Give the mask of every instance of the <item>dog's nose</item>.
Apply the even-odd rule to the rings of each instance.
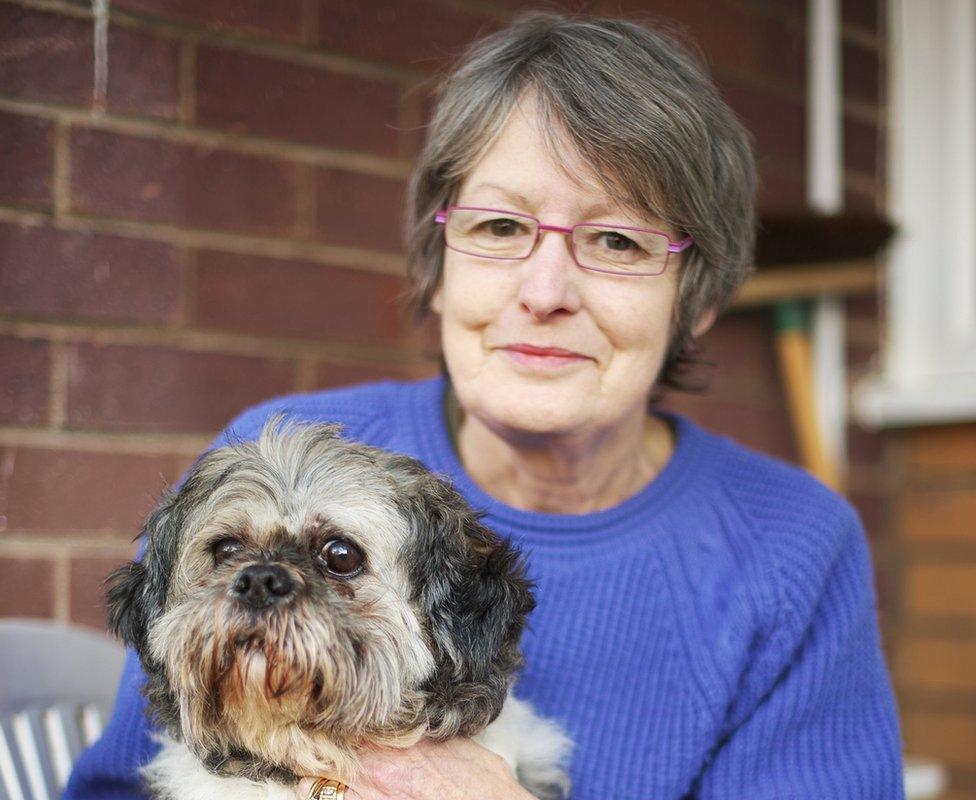
[[[291,599],[295,582],[283,567],[276,565],[250,565],[242,570],[236,577],[232,586],[232,594],[244,604],[255,609],[264,608],[272,604],[284,602]]]

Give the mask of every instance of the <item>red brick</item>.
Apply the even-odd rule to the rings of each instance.
[[[717,0],[656,0],[651,7],[645,0],[617,0],[612,7],[623,16],[633,18],[653,14],[655,20],[662,19],[675,29],[680,40],[689,45],[690,49],[703,51],[710,65],[719,65],[742,71],[752,70],[756,65],[759,36],[759,26],[745,9]]]
[[[8,337],[0,337],[0,425],[42,425],[47,416],[50,374],[48,343],[40,340],[21,340]]]
[[[900,684],[914,688],[947,691],[962,691],[976,694],[976,641],[946,639],[929,636],[902,636],[898,647],[895,673]]]
[[[233,52],[210,47],[200,47],[197,54],[197,120],[200,124],[243,134],[252,134],[321,146],[389,154],[396,154],[398,137],[396,129],[399,89],[387,82],[341,74],[271,58]]]
[[[857,338],[849,337],[844,347],[847,366],[852,372],[861,374],[877,368],[879,363],[879,346],[878,337],[880,333],[880,328],[875,320],[863,320],[857,323]],[[871,341],[866,340],[868,335],[872,336]]]
[[[3,4],[0,8],[0,66],[0,94],[38,100],[88,106],[92,99],[93,64],[93,28],[91,23],[71,17]]]
[[[881,66],[879,52],[854,43],[846,42],[842,46],[843,92],[845,98],[876,104],[880,102],[880,75]]]
[[[883,156],[883,141],[876,126],[847,118],[843,121],[844,151],[844,168],[870,175],[875,175],[880,169],[879,158]]]
[[[316,388],[325,388],[391,379],[396,380],[407,380],[433,377],[439,373],[439,366],[434,361],[417,361],[408,363],[384,364],[362,362],[357,364],[334,362],[324,362],[319,364],[316,371]]]
[[[891,501],[889,497],[881,492],[852,491],[848,493],[848,498],[858,511],[866,532],[871,539],[877,541],[885,540],[890,541],[894,535],[892,527]]]
[[[0,223],[0,311],[74,318],[159,323],[173,322],[180,317],[182,305],[183,281],[178,251],[168,245],[113,236],[59,231],[46,228],[21,227]]]
[[[69,597],[71,621],[101,630],[106,629],[107,609],[105,598],[105,580],[111,571],[129,561],[135,555],[133,546],[130,553],[114,558],[73,558],[70,563],[70,588]]]
[[[976,716],[971,711],[971,705],[964,696],[950,695],[955,702],[932,711],[923,707],[906,709],[902,714],[902,734],[907,752],[922,754],[946,766],[963,768],[965,775],[970,778],[976,770]],[[958,793],[954,798],[972,798],[972,783],[966,786],[964,782],[962,786],[952,786]],[[940,792],[937,796],[940,800],[952,800]]]
[[[722,94],[755,137],[758,154],[762,156],[776,155],[799,159],[806,153],[806,117],[803,103],[767,93],[727,81],[719,81]]]
[[[727,400],[708,396],[704,397],[673,393],[662,402],[663,407],[676,410],[689,416],[702,426],[712,431],[729,437],[748,447],[796,463],[798,459],[789,417],[785,405],[768,405]]]
[[[911,563],[907,566],[903,591],[906,608],[910,615],[920,617],[966,618],[976,621],[976,593],[973,589],[976,584],[976,564],[965,563],[937,564]]]
[[[847,428],[847,439],[849,459],[852,463],[867,464],[877,464],[882,462],[885,456],[885,435],[879,432],[866,430],[855,423],[848,423]]]
[[[114,111],[170,119],[176,119],[179,109],[179,45],[172,40],[161,39],[137,30],[112,26],[109,33],[109,64],[107,94],[108,106]]]
[[[83,129],[71,132],[71,205],[74,212],[167,223],[193,228],[234,230],[255,234],[289,234],[295,230],[297,170],[295,165],[283,161],[100,131]]]
[[[729,377],[751,380],[767,385],[779,385],[779,373],[769,313],[766,309],[731,313],[721,318],[701,340],[704,359],[715,362],[716,366],[712,371],[715,384],[720,384]]]
[[[655,0],[654,4],[643,0],[615,0],[606,11],[639,20],[652,13],[651,27],[662,27],[658,21],[694,53],[703,55],[710,67],[721,67],[787,82],[800,88],[804,85],[805,63],[805,30],[802,18],[787,19],[757,14],[743,5],[721,0]]]
[[[395,344],[400,340],[403,325],[396,300],[404,285],[397,277],[305,262],[293,262],[254,256],[245,256],[204,250],[197,255],[197,275],[196,322],[200,327],[248,333],[355,343]]]
[[[759,35],[757,43],[757,65],[756,74],[766,77],[774,76],[777,81],[788,83],[795,88],[805,91],[807,62],[805,21],[803,17],[788,19],[771,16],[757,16],[753,24],[759,27]]]
[[[882,30],[883,12],[883,0],[842,0],[841,5],[842,20],[846,24],[853,25],[867,31],[876,32]]]
[[[879,202],[879,198],[878,193],[882,192],[880,186],[875,193],[867,194],[862,190],[860,185],[845,188],[844,195],[844,210],[851,211],[877,213],[883,210],[883,202]]]
[[[68,349],[69,365],[67,416],[70,427],[101,430],[180,431],[215,431],[240,410],[268,397],[293,389],[294,364],[287,360],[221,354],[186,352],[168,348],[135,347],[76,344]]]
[[[252,34],[265,34],[285,40],[298,40],[301,34],[301,0],[277,0],[272,3],[265,0],[208,0],[204,3],[197,0],[113,0],[113,8],[123,8],[156,18],[193,23],[218,31],[236,31]]]
[[[402,155],[411,159],[417,159],[424,143],[426,130],[436,105],[435,99],[431,93],[432,86],[427,83],[416,85],[407,89],[403,96],[403,103],[405,115],[400,141]]]
[[[384,250],[402,250],[401,226],[404,185],[400,181],[339,170],[320,170],[317,177],[317,232],[319,237],[330,243],[359,246]]]
[[[898,518],[904,539],[922,543],[929,543],[941,541],[970,542],[976,541],[976,488],[966,487],[939,486],[939,487],[904,489],[899,497]]]
[[[53,616],[53,570],[51,561],[40,559],[15,558],[0,557],[0,617],[30,617],[49,618]]]
[[[598,2],[594,3],[583,3],[578,0],[553,0],[544,4],[544,8],[571,13],[578,13],[580,9],[589,6],[593,7],[593,13],[605,13]],[[494,0],[493,5],[513,11],[520,11],[525,8],[525,4],[524,0]]]
[[[42,208],[48,208],[51,204],[53,157],[53,125],[47,121],[30,117],[0,112],[0,153],[4,154],[0,160],[0,202],[12,205]]]
[[[916,477],[931,476],[936,474],[960,477],[964,474],[970,476],[976,475],[976,423],[958,423],[926,426],[906,429],[901,437],[904,449],[905,468]]]
[[[7,530],[72,532],[85,531],[137,532],[145,517],[157,501],[166,485],[175,479],[172,457],[70,451],[50,449],[6,446],[0,449],[0,515]]]
[[[801,21],[805,21],[808,8],[808,4],[807,0],[769,0],[770,4],[775,6],[785,12],[793,15]]]
[[[803,210],[806,206],[806,188],[803,176],[793,177],[781,174],[771,165],[769,160],[760,156],[757,162],[759,175],[758,202],[759,208],[764,212],[781,212]]]
[[[442,66],[472,40],[498,26],[497,18],[465,11],[430,0],[361,0],[353,4],[346,0],[319,0],[319,43],[330,49],[371,60],[392,62],[426,70],[434,70]]]
[[[846,307],[849,319],[853,320],[866,319],[864,318],[875,320],[879,317],[880,311],[878,294],[874,292],[869,293],[853,295],[846,299]]]

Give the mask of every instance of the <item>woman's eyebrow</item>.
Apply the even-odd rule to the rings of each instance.
[[[582,210],[581,219],[588,220],[603,216],[610,216],[617,217],[620,224],[633,224],[639,227],[647,227],[656,228],[650,221],[636,217],[615,205],[604,201],[598,201]],[[498,193],[507,200],[515,203],[522,208],[533,208],[530,200],[524,195],[501,185],[488,182],[482,182],[468,190],[472,193],[482,190],[490,190]]]
[[[469,190],[475,192],[483,189],[487,189],[495,191],[507,198],[525,207],[529,207],[531,204],[527,197],[522,194],[493,183],[483,182]]]

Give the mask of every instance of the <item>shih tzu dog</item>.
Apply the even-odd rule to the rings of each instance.
[[[235,443],[206,453],[194,464],[179,491],[169,493],[147,519],[144,558],[116,570],[109,578],[110,627],[138,652],[147,677],[145,692],[151,712],[162,731],[160,752],[142,773],[153,796],[170,800],[291,800],[299,776],[327,776],[353,783],[358,773],[357,749],[367,745],[407,747],[426,737],[471,736],[506,759],[520,783],[538,798],[562,798],[570,789],[565,764],[571,744],[563,732],[509,692],[522,660],[518,643],[533,599],[519,553],[483,525],[450,484],[429,473],[417,460],[342,439],[336,425],[287,422],[280,416],[268,422],[257,441]]]

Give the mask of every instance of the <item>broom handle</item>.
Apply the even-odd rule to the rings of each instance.
[[[816,411],[810,343],[805,330],[803,310],[798,301],[781,301],[774,306],[774,315],[777,349],[781,371],[784,377],[787,400],[799,454],[804,467],[825,484],[838,491],[842,490],[838,467],[826,454],[819,432]]]

